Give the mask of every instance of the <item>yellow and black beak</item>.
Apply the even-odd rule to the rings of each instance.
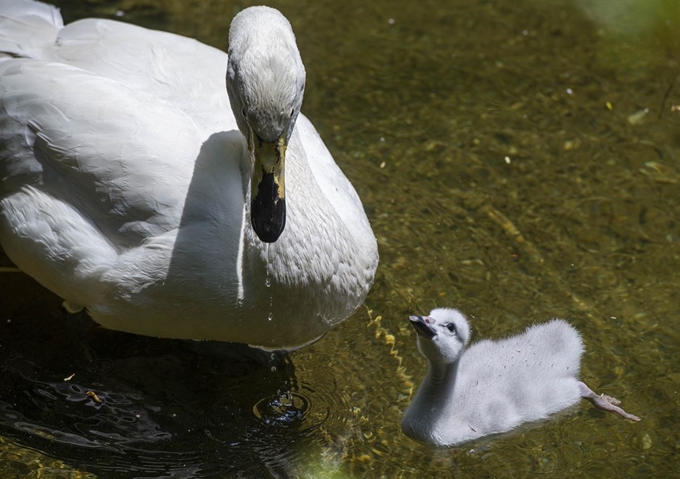
[[[262,141],[251,129],[249,149],[253,162],[253,175],[251,183],[251,221],[253,229],[262,242],[273,243],[279,238],[285,227],[286,215],[284,177],[285,169],[285,156],[287,144],[285,130],[275,142]]]

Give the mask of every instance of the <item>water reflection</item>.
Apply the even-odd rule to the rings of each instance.
[[[4,434],[47,451],[73,464],[85,464],[95,470],[149,474],[181,470],[203,471],[205,467],[228,470],[223,456],[238,455],[251,464],[249,473],[258,475],[285,461],[291,442],[304,441],[328,414],[328,406],[315,409],[304,388],[297,386],[293,363],[288,355],[248,352],[249,357],[234,357],[235,346],[225,349],[224,345],[158,340],[91,328],[86,318],[62,318],[55,316],[42,332],[33,331],[29,336],[45,339],[45,347],[37,350],[25,342],[23,327],[13,328],[13,324],[31,319],[17,317],[3,327],[2,361],[4,378],[0,406],[0,422]],[[252,438],[259,438],[262,443],[254,451]]]

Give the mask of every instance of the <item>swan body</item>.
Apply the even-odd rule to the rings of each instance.
[[[85,19],[64,27],[57,8],[28,0],[0,0],[0,244],[15,264],[76,309],[85,308],[95,321],[110,329],[161,337],[241,342],[265,348],[288,348],[308,344],[351,315],[362,303],[372,283],[378,261],[376,241],[355,190],[335,163],[310,121],[299,112],[306,78],[289,22],[278,11],[264,6],[245,9],[231,22],[229,55],[191,39],[108,20]]]
[[[429,363],[428,373],[403,417],[402,430],[411,438],[438,445],[454,445],[492,434],[509,431],[523,423],[543,419],[552,414],[578,403],[581,398],[589,399],[595,406],[635,421],[640,419],[618,408],[619,401],[608,396],[599,396],[578,380],[583,343],[577,331],[564,320],[557,319],[530,327],[522,334],[496,341],[482,340],[465,349],[470,335],[469,325],[465,317],[455,309],[439,308],[432,311],[429,316],[410,316],[411,321],[418,334],[418,347]]]

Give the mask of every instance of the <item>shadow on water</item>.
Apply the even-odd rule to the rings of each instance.
[[[234,344],[156,339],[103,330],[82,314],[64,316],[54,298],[47,298],[55,312],[51,317],[30,317],[32,308],[19,299],[20,312],[5,303],[5,320],[0,323],[0,434],[104,477],[184,477],[243,474],[249,477],[287,477],[286,465],[295,453],[295,445],[304,442],[317,427],[308,417],[310,410],[309,392],[298,386],[292,359],[288,354],[265,352]],[[20,278],[30,287],[29,278]]]

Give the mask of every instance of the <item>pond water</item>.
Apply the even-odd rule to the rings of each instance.
[[[272,355],[252,361],[229,358],[218,345],[155,339],[102,330],[85,318],[62,313],[59,300],[21,273],[0,273],[0,477],[82,478],[367,477],[672,477],[680,468],[680,110],[680,9],[674,0],[454,0],[388,1],[283,0],[270,2],[291,20],[308,74],[303,112],[311,119],[362,198],[380,245],[381,263],[365,307],[319,342],[287,357]],[[581,375],[593,389],[622,399],[625,409],[644,418],[635,424],[601,412],[586,402],[548,421],[455,448],[435,448],[409,440],[400,430],[401,416],[427,368],[406,317],[437,306],[456,306],[470,317],[474,340],[518,333],[530,324],[557,316],[566,318],[582,333],[586,347]],[[226,50],[231,16],[251,3],[212,0],[174,1],[148,0],[94,1],[58,1],[67,22],[86,16],[108,17],[187,35]]]

